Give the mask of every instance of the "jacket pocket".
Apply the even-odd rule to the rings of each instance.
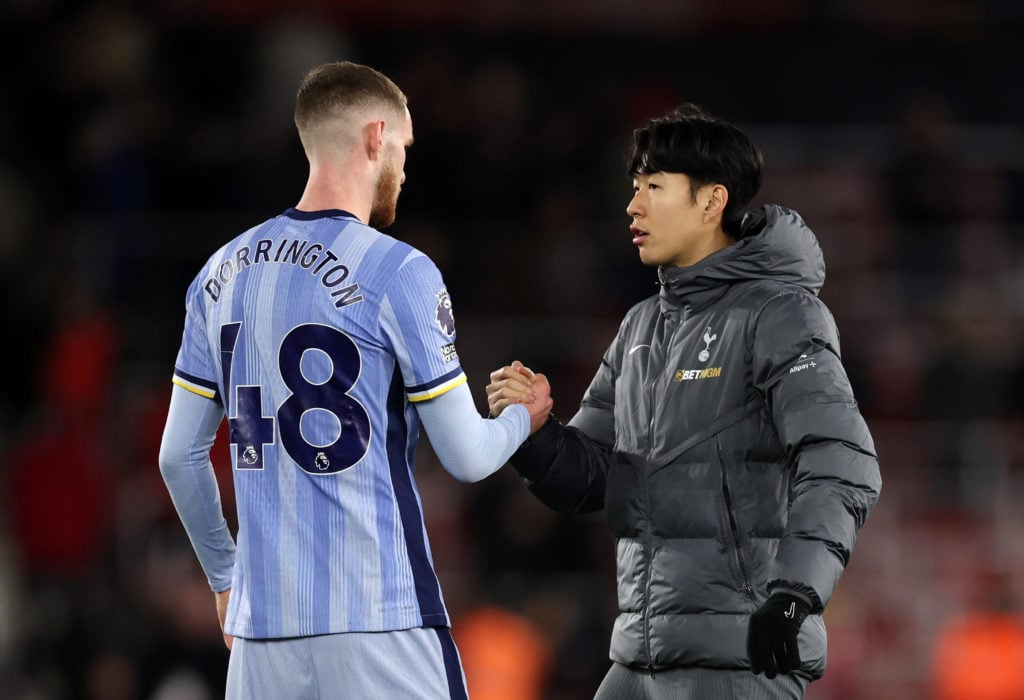
[[[721,490],[727,519],[726,544],[730,548],[732,558],[738,570],[739,578],[738,587],[750,600],[755,600],[756,596],[752,582],[749,565],[743,547],[743,540],[741,536],[732,491],[730,486],[728,466],[722,455],[722,447],[719,433],[714,435],[714,448],[715,460],[719,467]]]
[[[691,436],[671,450],[659,456],[653,472],[671,464],[680,456],[699,444],[713,437],[717,440],[719,433],[732,426],[754,415],[763,409],[763,404],[759,401],[752,401],[720,415],[703,430]]]

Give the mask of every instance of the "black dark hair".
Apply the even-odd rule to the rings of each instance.
[[[746,133],[734,125],[721,119],[692,103],[684,103],[665,115],[650,120],[644,125],[634,130],[632,144],[627,157],[627,171],[632,176],[663,172],[684,174],[691,180],[691,195],[695,200],[697,190],[708,184],[722,184],[730,195],[723,216],[723,229],[738,237],[740,222],[746,207],[757,193],[762,183],[764,167],[763,154]]]

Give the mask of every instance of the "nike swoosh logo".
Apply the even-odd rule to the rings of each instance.
[[[648,348],[651,346],[648,344],[640,344],[642,345],[637,345],[630,349],[627,355],[631,355],[638,350],[644,348]]]
[[[795,602],[791,602],[789,609],[783,612],[785,617],[790,619],[794,618],[795,614]]]

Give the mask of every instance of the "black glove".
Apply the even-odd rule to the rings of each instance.
[[[788,674],[799,668],[801,663],[797,640],[799,628],[810,611],[808,604],[796,596],[786,593],[775,593],[756,611],[751,615],[747,638],[747,649],[753,673],[758,674],[763,672],[769,680],[779,674]]]

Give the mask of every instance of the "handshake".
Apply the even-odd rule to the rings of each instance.
[[[809,602],[802,597],[785,591],[776,591],[761,607],[752,613],[747,630],[746,646],[752,673],[765,675],[769,679],[792,673],[802,667],[797,635],[810,610]],[[486,386],[489,414],[496,418],[507,406],[520,403],[528,410],[531,420],[530,435],[534,434],[547,422],[552,410],[551,387],[545,375],[536,373],[517,360],[490,373],[490,383]]]
[[[521,404],[528,410],[531,419],[530,434],[535,433],[547,420],[553,408],[553,400],[551,396],[551,387],[545,375],[536,373],[517,360],[508,365],[490,373],[490,383],[486,386],[489,414],[496,418],[508,405]]]

